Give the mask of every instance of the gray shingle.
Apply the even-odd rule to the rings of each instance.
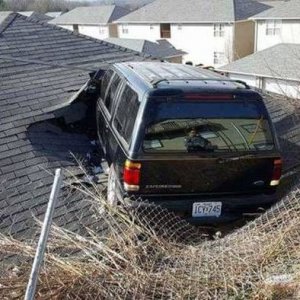
[[[116,23],[194,23],[217,22],[233,22],[237,20],[241,20],[246,19],[253,15],[270,8],[268,5],[250,0],[203,0],[157,0],[117,20]]]
[[[64,107],[67,112],[69,105],[69,100],[85,83],[89,78],[88,72],[108,65],[104,61],[120,62],[124,59],[139,60],[144,60],[144,57],[126,49],[121,49],[105,42],[82,36],[50,24],[16,14],[10,14],[0,25],[0,125],[0,206],[1,232],[24,235],[34,232],[34,222],[31,215],[33,206],[43,206],[42,215],[48,199],[53,179],[53,169],[57,167],[67,167],[77,165],[69,151],[77,155],[84,156],[91,146],[86,136],[82,134],[65,133],[61,130],[56,130],[47,120],[62,116],[64,112],[56,110]],[[74,194],[74,198],[69,195],[77,204],[80,210],[82,196]],[[61,196],[61,206],[66,202],[65,197]],[[67,190],[64,195],[68,195]]]
[[[233,62],[227,65],[221,67],[218,69],[225,72],[234,73],[239,73],[253,75],[263,76],[267,77],[280,78],[286,80],[290,79],[300,81],[300,44],[279,44],[274,46],[258,52]]]
[[[300,18],[300,1],[298,0],[291,0],[287,1],[282,1],[271,8],[258,14],[254,15],[251,19],[258,19],[256,20],[263,19],[295,19],[299,20]]]
[[[76,8],[56,18],[48,23],[55,24],[67,25],[69,24],[74,25],[72,24],[87,25],[95,25],[106,24],[110,23],[123,16],[129,13],[130,11],[122,7],[113,5],[100,5],[102,6],[79,7]]]
[[[114,38],[106,38],[105,41],[127,48],[131,49],[135,51],[144,53],[157,58],[164,59],[172,57],[182,56],[186,54],[186,52],[176,49],[171,43],[166,40],[159,40],[155,42],[150,41],[141,39],[134,39]]]

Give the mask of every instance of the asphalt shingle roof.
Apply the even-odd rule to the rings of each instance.
[[[66,25],[70,24],[70,25],[74,24],[85,25],[93,25],[106,24],[110,23],[123,16],[129,13],[130,11],[122,7],[117,6],[113,5],[101,5],[103,6],[98,6],[78,7],[60,16],[59,16],[48,23],[55,24]]]
[[[166,40],[159,40],[156,42],[154,42],[142,39],[135,39],[113,38],[108,38],[104,40],[106,41],[127,48],[140,52],[150,55],[154,57],[164,59],[162,58],[167,58],[179,56],[182,56],[187,53],[185,52],[177,49],[170,43]]]
[[[295,80],[300,81],[300,44],[279,44],[245,57],[229,64],[221,67],[219,69],[226,72],[238,73],[261,76]]]
[[[250,0],[184,0],[186,1],[178,0],[157,0],[117,20],[116,23],[145,23],[149,22],[168,23],[192,23],[215,22],[233,22],[237,20],[241,20],[246,19],[253,15],[270,8],[268,5]]]
[[[49,21],[53,19],[53,18],[44,14],[39,13],[32,11],[24,11],[22,12],[17,12],[20,14],[24,16],[29,17],[36,20],[45,21]],[[14,12],[12,11],[0,11],[0,24],[12,13]]]
[[[275,18],[282,19],[300,19],[300,1],[298,0],[290,0],[288,1],[282,1],[278,4],[274,5],[274,7],[253,16],[252,19],[277,19]]]
[[[89,71],[105,68],[111,63],[124,61],[141,60],[146,59],[133,51],[104,42],[76,34],[62,28],[16,14],[12,14],[0,25],[0,182],[0,232],[7,232],[17,235],[28,235],[34,229],[32,215],[39,216],[45,212],[45,208],[49,195],[53,178],[52,174],[55,168],[60,167],[74,168],[77,164],[71,156],[70,151],[77,155],[84,155],[91,150],[91,145],[86,135],[61,131],[56,125],[51,123],[55,119],[67,116],[72,107],[79,104],[70,105],[71,99],[89,79]],[[56,211],[56,219],[60,224],[73,223],[76,215],[88,219],[87,203],[82,200],[82,196],[64,191]],[[81,107],[77,107],[77,113],[85,110]]]

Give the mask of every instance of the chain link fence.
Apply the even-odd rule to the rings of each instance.
[[[72,175],[73,170],[65,169],[66,181],[57,208],[44,262],[37,289],[37,299],[284,299],[300,299],[300,192],[298,167],[300,160],[298,148],[299,124],[298,104],[279,99],[281,108],[275,100],[266,100],[277,129],[287,166],[280,192],[281,201],[261,216],[243,226],[239,223],[217,228],[195,227],[163,208],[156,206],[129,208],[125,206],[109,206],[105,199],[105,185],[106,179],[104,175],[96,182],[84,183],[77,174]],[[36,247],[37,233],[45,207],[38,207],[33,211],[26,211],[26,228],[31,228],[32,232],[25,237],[13,235],[6,231],[0,235],[0,299],[23,299]],[[86,174],[82,171],[80,175],[82,179]],[[282,104],[285,108],[283,114]]]
[[[44,265],[41,271],[37,292],[39,299],[291,299],[299,297],[300,271],[300,190],[297,185],[299,177],[295,175],[290,185],[291,189],[278,204],[260,217],[223,238],[208,236],[204,228],[192,226],[166,210],[156,206],[140,206],[133,209],[122,206],[109,206],[104,197],[98,194],[92,195],[90,189],[80,188],[82,193],[88,193],[95,222],[85,227],[85,234],[73,232],[62,227],[54,226],[48,244]],[[21,241],[5,236],[1,236],[0,255],[9,255],[12,259],[6,262],[5,276],[0,276],[0,299],[18,299],[23,297],[36,246],[35,242]]]

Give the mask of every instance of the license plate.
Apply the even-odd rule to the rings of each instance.
[[[219,217],[221,214],[222,206],[222,202],[195,202],[197,203],[193,203],[193,207],[192,216],[195,217]]]

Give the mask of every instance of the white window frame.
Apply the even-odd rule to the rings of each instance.
[[[106,33],[106,27],[102,25],[100,25],[99,28],[99,34],[102,35]]]
[[[122,24],[121,27],[122,34],[128,34],[129,32],[128,24]]]
[[[225,24],[223,23],[217,23],[215,24],[214,25],[214,37],[224,37],[225,35]]]
[[[214,65],[217,65],[225,63],[225,53],[223,52],[218,51],[214,51],[213,54],[213,61]]]
[[[266,20],[266,29],[265,34],[268,36],[272,36],[279,35],[281,32],[281,27],[282,21],[277,19],[273,19],[275,20]]]

